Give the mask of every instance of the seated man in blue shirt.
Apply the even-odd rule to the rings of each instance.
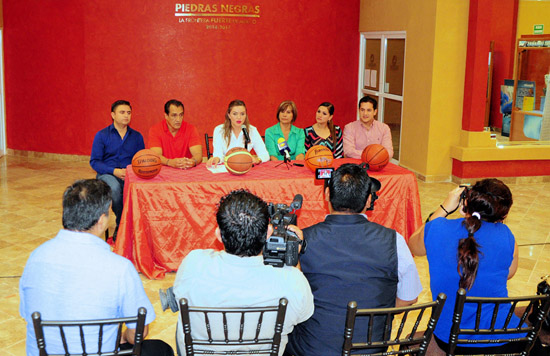
[[[112,124],[99,131],[94,138],[90,160],[91,167],[97,172],[97,178],[105,182],[110,186],[112,194],[112,209],[116,217],[116,228],[112,239],[116,241],[116,238],[123,208],[123,195],[125,174],[127,165],[131,164],[133,156],[140,150],[145,148],[143,137],[139,132],[129,127],[131,119],[131,106],[129,102],[124,100],[117,100],[111,106],[111,110]]]
[[[287,349],[294,356],[311,355],[335,356],[341,355],[344,338],[344,327],[348,302],[356,301],[359,308],[384,308],[414,304],[422,288],[413,258],[403,237],[395,231],[368,220],[365,212],[371,205],[373,193],[381,189],[380,181],[370,177],[362,167],[354,164],[343,164],[333,174],[325,191],[330,214],[326,216],[325,221],[304,229],[303,234],[308,246],[306,252],[300,258],[301,268],[310,284],[314,295],[315,309],[313,316],[307,321],[296,326],[289,338]],[[366,325],[357,320],[354,335],[366,336]],[[374,321],[374,337],[382,337],[383,328]]]
[[[20,314],[27,322],[27,333],[26,344],[27,356],[38,356],[38,348],[31,315],[36,311],[40,312],[43,320],[84,320],[129,317],[137,315],[138,308],[143,307],[147,310],[144,335],[148,334],[148,326],[155,318],[155,312],[145,292],[141,281],[134,267],[130,261],[110,251],[109,245],[101,238],[108,225],[111,194],[109,186],[102,181],[96,179],[78,180],[67,188],[63,195],[63,227],[54,238],[46,242],[33,251],[27,262],[20,281]],[[145,340],[142,344],[142,356],[173,356],[173,351],[169,345],[159,340]],[[65,354],[59,330],[53,327],[45,327],[46,351],[50,354]],[[81,354],[83,349],[78,329],[65,329],[68,351],[72,354]],[[102,341],[102,351],[112,350],[117,340],[117,327],[104,327]],[[85,345],[88,354],[96,353],[98,348],[97,329],[84,328]],[[135,323],[120,336],[121,349],[131,348],[135,337]]]

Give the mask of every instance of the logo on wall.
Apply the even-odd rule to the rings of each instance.
[[[175,16],[180,23],[198,24],[205,25],[206,29],[215,30],[227,30],[236,25],[255,25],[260,17],[260,5],[248,3],[244,4],[220,3],[211,4],[201,3],[175,3]]]

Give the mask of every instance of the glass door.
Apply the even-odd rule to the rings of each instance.
[[[405,53],[406,32],[377,32],[375,33],[362,33],[361,36],[359,88],[358,99],[368,94],[378,100],[378,120],[387,124],[391,129],[394,154],[393,159],[399,162],[403,93]]]

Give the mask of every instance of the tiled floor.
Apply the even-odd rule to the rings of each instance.
[[[20,356],[25,354],[25,323],[19,315],[18,309],[19,305],[18,285],[20,276],[30,252],[40,244],[54,236],[61,227],[61,197],[64,189],[76,179],[94,177],[94,173],[85,161],[70,162],[36,157],[6,156],[0,158],[0,285],[0,355],[13,355]],[[506,222],[514,233],[520,248],[520,264],[517,274],[509,283],[510,295],[522,295],[534,292],[540,277],[550,272],[550,228],[550,183],[534,183],[530,184],[510,184],[514,197],[514,205]],[[170,287],[173,283],[175,274],[171,273],[162,281],[142,279],[145,289],[154,306],[157,318],[150,328],[150,337],[163,339],[174,346],[175,326],[177,315],[170,312],[162,312],[158,296],[158,289]],[[443,201],[449,191],[456,186],[452,183],[428,183],[418,182],[424,218]],[[426,258],[416,258],[424,289],[420,297],[421,302],[430,300],[428,268]],[[110,224],[114,225],[113,215]]]

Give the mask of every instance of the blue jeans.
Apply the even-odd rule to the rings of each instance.
[[[123,200],[124,180],[118,178],[110,174],[106,174],[100,175],[98,174],[96,178],[103,181],[108,184],[111,189],[112,203],[112,209],[116,217],[116,227],[118,228],[120,221],[122,213],[123,207]]]

